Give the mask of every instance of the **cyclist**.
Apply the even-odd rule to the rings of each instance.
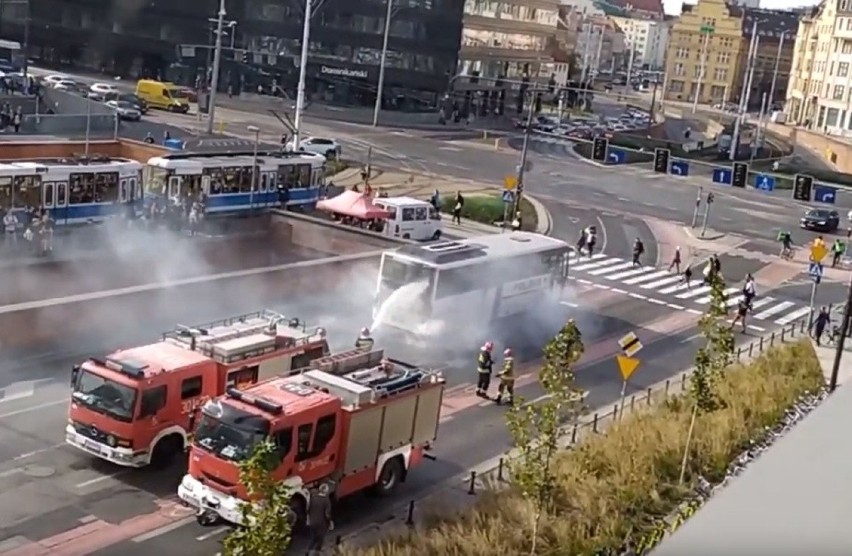
[[[780,255],[783,258],[788,259],[792,257],[792,237],[790,231],[781,231],[778,235],[778,239],[782,244],[782,249]]]

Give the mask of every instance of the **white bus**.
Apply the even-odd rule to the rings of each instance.
[[[512,232],[456,241],[445,241],[428,245],[404,247],[383,253],[379,273],[374,311],[374,325],[387,326],[417,335],[428,335],[437,330],[461,329],[467,326],[486,324],[539,309],[541,303],[563,287],[568,276],[569,258],[572,248],[562,240],[527,232]]]

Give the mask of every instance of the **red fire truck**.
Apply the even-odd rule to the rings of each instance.
[[[267,378],[293,372],[328,354],[326,331],[321,328],[308,329],[299,319],[288,319],[275,312],[264,310],[197,326],[177,326],[158,342],[115,352],[103,358],[91,358],[72,370],[72,392],[66,436],[67,443],[90,454],[124,467],[142,467],[151,464],[165,465],[186,448],[200,410],[204,403],[230,389],[237,391]]]
[[[184,503],[198,511],[199,519],[209,523],[215,518],[239,525],[241,520],[241,506],[247,498],[245,488],[239,484],[239,463],[250,456],[256,444],[267,439],[276,445],[280,462],[274,475],[293,489],[292,507],[297,521],[303,518],[313,489],[326,483],[336,499],[370,487],[380,495],[390,493],[406,476],[409,470],[422,462],[437,434],[445,380],[440,372],[420,369],[395,360],[382,359],[379,364],[352,370],[339,368],[337,373],[316,369],[259,383],[244,390],[228,389],[226,394],[205,404],[190,451],[189,471],[179,486],[178,495]]]

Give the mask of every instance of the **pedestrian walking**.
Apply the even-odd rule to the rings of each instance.
[[[322,483],[311,497],[307,513],[309,532],[309,544],[307,552],[307,556],[316,555],[322,552],[328,533],[333,530],[334,526],[331,511],[331,501],[329,495],[329,486]]]
[[[635,240],[632,253],[632,264],[633,268],[641,266],[640,259],[645,250],[644,245],[640,238],[637,237]]]
[[[670,272],[673,268],[677,274],[681,274],[681,265],[682,261],[680,247],[678,246],[673,257],[668,269]]]
[[[460,191],[457,191],[455,199],[455,203],[453,208],[452,217],[452,222],[461,225],[461,214],[464,204],[465,200]]]
[[[685,284],[687,290],[691,290],[691,280],[693,276],[693,272],[691,267],[687,266],[684,270],[683,275],[682,273],[680,284]]]
[[[831,321],[830,314],[827,308],[824,305],[820,310],[814,322],[813,337],[817,345],[821,346],[821,339],[827,327]]]

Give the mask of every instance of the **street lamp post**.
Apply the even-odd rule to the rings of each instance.
[[[526,168],[528,161],[528,148],[536,102],[535,99],[536,92],[532,88],[530,91],[529,108],[526,121],[524,128],[524,133],[520,159],[520,163],[517,168],[516,193],[513,204],[513,209],[512,214],[508,216],[514,221],[514,216],[520,209],[520,204],[523,191]],[[505,230],[507,223],[504,217],[503,228]]]
[[[224,18],[226,14],[225,5],[225,0],[220,0],[217,22],[217,28],[214,53],[213,70],[209,92],[208,101],[208,114],[207,131],[208,135],[212,135],[214,130],[215,108],[215,104],[220,71],[222,50],[222,37],[224,22]]]
[[[389,36],[393,7],[393,0],[387,0],[387,8],[384,27],[383,38],[383,44],[381,52],[377,91],[372,123],[373,127],[377,127],[379,116],[382,106],[382,100],[385,76],[385,69],[389,40]]]
[[[781,57],[787,31],[783,31],[780,36],[775,60],[768,102],[769,110],[771,110],[774,103],[774,98],[780,66]]]
[[[699,99],[700,96],[707,65],[707,61],[709,40],[714,30],[713,26],[705,25],[701,27],[700,33],[704,35],[702,47],[698,79],[696,85],[695,94],[693,99],[692,114],[696,113]]]
[[[248,131],[254,134],[253,158],[251,178],[250,199],[249,200],[250,210],[253,210],[254,200],[254,193],[257,186],[258,162],[259,139],[260,129],[256,126],[251,125],[247,126],[247,131]]]
[[[755,60],[757,52],[757,45],[758,37],[757,33],[758,21],[756,20],[753,24],[752,33],[747,62],[746,88],[740,92],[737,114],[735,121],[730,150],[730,160],[735,162],[738,149],[741,128],[744,115],[747,108],[748,99],[747,98],[750,94],[751,83],[753,75]]]
[[[294,120],[293,150],[298,151],[300,147],[302,117],[305,106],[307,67],[310,38],[310,20],[312,15],[313,5],[312,0],[305,0],[304,18],[303,29],[301,54],[300,55],[299,79],[297,90],[297,96]]]

